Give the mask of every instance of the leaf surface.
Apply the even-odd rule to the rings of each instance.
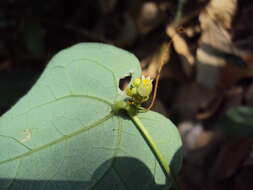
[[[0,190],[47,189],[53,190],[114,189],[138,190],[165,189],[171,185],[170,180],[166,180],[161,168],[147,144],[131,120],[125,115],[114,115],[111,111],[111,105],[122,96],[122,92],[118,89],[120,79],[131,72],[132,78],[139,77],[141,72],[137,58],[129,53],[113,46],[95,43],[81,43],[62,51],[52,58],[42,75],[29,92],[17,102],[15,106],[0,118]],[[151,134],[173,169],[177,172],[181,164],[181,139],[175,126],[166,118],[156,112],[149,112],[138,115]]]

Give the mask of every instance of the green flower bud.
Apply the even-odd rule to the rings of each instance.
[[[137,87],[140,85],[141,81],[141,79],[140,78],[136,78],[132,83],[132,86]]]
[[[145,78],[143,75],[141,78],[137,78],[133,80],[133,82],[129,85],[131,86],[126,89],[126,94],[131,97],[132,97],[132,101],[137,104],[140,104],[148,100],[153,88],[152,81],[149,77]]]
[[[137,95],[137,88],[135,87],[131,87],[126,89],[126,94],[131,97],[135,95],[136,93]]]
[[[144,97],[149,97],[150,93],[151,94],[153,86],[152,85],[152,81],[150,79],[144,78],[141,82],[141,84],[139,86],[137,92],[138,90],[138,94]]]

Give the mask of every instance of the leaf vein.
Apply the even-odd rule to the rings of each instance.
[[[21,142],[15,138],[10,136],[0,135],[0,137],[12,139],[13,140],[24,147],[28,150],[31,151],[32,149]]]
[[[68,135],[66,135],[56,140],[44,145],[37,148],[33,149],[30,151],[26,152],[22,154],[6,160],[0,161],[0,165],[5,164],[5,163],[20,159],[28,156],[36,152],[42,151],[43,150],[47,148],[57,144],[61,142],[71,138],[80,134],[93,128],[94,128],[100,124],[113,117],[113,114],[111,113],[109,114],[95,122],[89,126],[84,128],[82,128]]]

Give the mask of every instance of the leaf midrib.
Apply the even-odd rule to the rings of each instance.
[[[114,115],[112,112],[104,117],[98,120],[92,124],[86,127],[80,129],[70,134],[64,136],[56,140],[44,145],[37,148],[33,149],[30,151],[26,152],[22,154],[6,160],[0,161],[0,165],[5,164],[5,163],[20,159],[28,156],[36,152],[42,151],[43,150],[47,148],[60,143],[75,136],[82,134],[82,133],[98,126],[102,123],[108,120],[114,116]]]

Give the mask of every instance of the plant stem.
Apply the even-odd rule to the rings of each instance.
[[[129,116],[133,121],[137,128],[140,132],[141,134],[144,138],[150,148],[158,161],[162,169],[166,176],[167,177],[171,177],[172,180],[174,185],[177,190],[179,189],[179,187],[176,180],[176,177],[170,167],[162,153],[156,144],[154,140],[147,130],[146,129],[141,121],[137,116],[138,115],[131,115],[129,112],[128,114]]]

